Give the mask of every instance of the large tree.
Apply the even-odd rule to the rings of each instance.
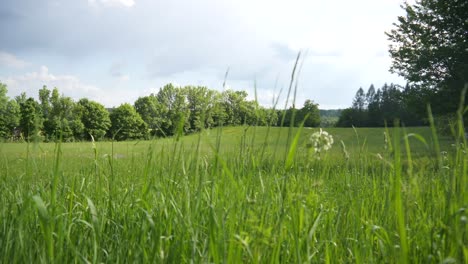
[[[146,136],[148,131],[148,126],[143,120],[134,107],[127,103],[124,103],[118,107],[113,110],[110,115],[111,122],[112,124],[110,130],[111,136],[117,140],[138,139],[142,138]]]
[[[87,136],[85,137],[89,138],[91,137],[87,135],[92,135],[96,140],[104,136],[111,125],[109,113],[102,104],[84,98],[79,100],[78,104],[81,112],[79,115],[84,126],[84,131]]]
[[[398,17],[398,22],[394,24],[395,28],[386,34],[391,42],[389,51],[393,60],[391,70],[406,78],[412,84],[417,84],[423,90],[430,90],[433,96],[432,103],[438,105],[443,105],[441,112],[453,111],[459,98],[461,89],[468,80],[468,1],[463,1],[418,0],[413,4],[406,3],[401,6],[406,12],[405,16]]]
[[[191,131],[199,131],[204,128],[212,127],[214,122],[213,119],[213,113],[212,113],[214,102],[215,91],[202,86],[186,86],[185,88],[187,97],[188,107],[190,111],[189,122]]]
[[[12,136],[15,128],[19,125],[20,111],[18,103],[14,100],[10,100],[7,95],[7,85],[0,83],[0,137],[7,138]]]
[[[26,139],[33,139],[35,140],[39,138],[42,127],[43,121],[41,115],[40,105],[32,98],[27,98],[20,106],[20,127],[21,131]]]
[[[162,104],[159,102],[157,97],[153,94],[148,96],[140,97],[135,101],[134,106],[135,109],[141,117],[146,124],[148,125],[151,135],[156,135],[161,136],[165,134],[161,130],[165,121],[163,115],[164,111]]]
[[[304,122],[304,126],[307,127],[316,127],[320,125],[320,112],[317,104],[312,101],[308,99],[304,102],[304,106],[297,113],[296,122],[298,126],[303,120]]]
[[[175,87],[171,84],[168,84],[161,88],[156,96],[158,100],[162,107],[161,112],[163,118],[162,129],[166,135],[173,135],[179,132],[186,132],[189,128],[189,122],[188,122],[190,113],[187,102],[186,94],[185,90],[179,87]]]

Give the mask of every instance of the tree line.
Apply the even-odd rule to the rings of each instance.
[[[9,140],[28,140],[51,141],[59,139],[64,141],[113,139],[120,140],[142,139],[154,137],[164,137],[179,134],[187,134],[219,126],[255,125],[262,126],[297,126],[302,122],[307,126],[318,126],[320,122],[319,106],[310,100],[306,100],[303,107],[299,109],[293,107],[285,110],[278,110],[261,106],[256,100],[247,100],[248,94],[244,91],[226,90],[222,92],[201,86],[193,86],[177,87],[171,84],[167,84],[156,93],[138,98],[133,105],[125,103],[115,108],[106,109],[102,104],[85,98],[75,101],[71,98],[60,94],[57,88],[51,90],[46,86],[39,90],[37,100],[23,93],[11,100],[7,95],[7,85],[0,83],[0,137]]]
[[[456,114],[461,102],[465,102],[461,110],[465,109],[468,98],[468,93],[463,93],[463,89],[468,89],[468,1],[458,1],[418,0],[413,3],[406,2],[402,4],[405,14],[399,17],[390,31],[386,32],[389,42],[389,53],[392,60],[390,71],[404,77],[408,84],[404,87],[391,84],[376,90],[372,84],[366,94],[361,87],[357,92],[351,107],[343,110],[338,121],[337,126],[383,126],[385,122],[389,125],[393,124],[394,119],[398,119],[407,126],[427,124],[427,105],[431,105],[431,112],[435,118],[436,123],[445,129],[456,119]],[[458,115],[463,115],[464,123],[468,123],[468,117],[465,111]]]
[[[387,125],[392,127],[394,120],[398,119],[407,126],[419,126],[427,124],[426,105],[428,101],[427,97],[422,94],[417,88],[413,87],[408,84],[404,87],[394,84],[384,84],[381,88],[375,89],[374,85],[370,85],[366,93],[362,88],[358,89],[353,100],[352,107],[342,110],[336,126],[343,127],[357,126],[358,127],[381,127]]]

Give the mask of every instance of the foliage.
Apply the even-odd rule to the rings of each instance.
[[[60,96],[57,88],[54,88],[52,92],[50,92],[45,85],[39,92],[39,96],[43,120],[44,118],[44,130],[46,138],[50,140],[56,140],[62,137],[62,140],[67,141],[78,139],[82,139],[83,137],[84,126],[81,120],[81,112],[79,107],[70,97]]]
[[[19,125],[20,117],[20,109],[18,103],[14,100],[10,100],[7,96],[7,88],[5,84],[0,83],[0,138],[9,138],[13,136],[15,128]]]
[[[24,137],[29,140],[32,139],[37,140],[41,136],[40,132],[42,128],[43,120],[41,116],[40,106],[34,99],[30,97],[23,102],[20,106],[20,129]]]
[[[118,112],[118,118],[114,115],[113,125],[108,112],[116,109],[106,110],[102,104],[84,98],[76,102],[70,98],[60,94],[57,88],[50,90],[44,85],[38,92],[38,102],[22,93],[13,100],[8,101],[6,94],[6,85],[2,88],[0,109],[3,113],[0,119],[0,137],[9,138],[17,132],[27,130],[34,123],[36,132],[44,136],[45,141],[54,141],[60,138],[64,141],[91,139],[91,134],[95,140],[103,139],[106,135],[111,137],[118,134],[119,128],[126,127],[124,133],[116,138],[120,140],[153,136],[162,137],[194,133],[220,126],[236,126],[240,125],[257,126],[279,126],[279,118],[285,112],[261,106],[254,100],[248,100],[248,94],[244,91],[225,90],[221,92],[202,86],[193,86],[177,87],[171,84],[166,84],[157,93],[138,98],[134,103],[133,107],[137,114],[125,106],[125,113]],[[306,127],[320,126],[320,112],[317,104],[310,100],[306,100],[302,109],[286,109],[286,121],[284,125],[288,126],[293,112],[295,112],[296,120],[292,126],[298,126],[303,120]],[[132,123],[128,126],[123,124],[125,119],[121,116],[127,116]],[[19,126],[21,108],[24,113],[22,126]],[[34,109],[31,108],[32,101],[34,101]],[[142,119],[143,125],[138,119]]]
[[[286,111],[285,116],[284,122],[283,126],[287,127],[290,126],[298,127],[303,121],[305,127],[316,127],[320,125],[320,111],[317,104],[310,100],[306,100],[302,108],[298,109],[292,107],[286,110],[282,110],[278,110],[277,113],[278,116],[282,116],[285,111]],[[281,126],[279,117],[277,120],[277,126]],[[296,115],[295,116],[294,124],[292,124],[292,115]]]
[[[84,127],[85,138],[89,138],[93,136],[95,140],[103,138],[106,133],[111,126],[111,122],[109,117],[109,113],[104,107],[104,106],[96,102],[83,98],[78,101],[79,113],[76,115],[81,117],[81,121]]]
[[[342,111],[336,126],[343,127],[351,127],[349,126],[363,127],[367,126],[371,127],[388,125],[393,126],[395,120],[397,119],[407,126],[419,126],[425,124],[425,111],[420,108],[425,106],[424,101],[417,87],[410,86],[409,83],[403,90],[400,86],[392,84],[389,85],[385,84],[380,88],[376,90],[372,84],[365,95],[363,89],[359,88],[353,101],[352,107]]]
[[[387,35],[391,43],[389,52],[393,60],[391,70],[406,78],[410,83],[415,84],[430,94],[430,102],[437,108],[436,112],[443,113],[455,112],[462,88],[467,81],[468,73],[468,42],[467,38],[468,26],[468,1],[461,1],[418,0],[413,4],[405,2],[402,7],[407,15],[398,17],[398,22],[394,24],[395,28],[390,31]]]
[[[189,110],[186,97],[186,91],[175,87],[171,84],[168,84],[161,88],[157,95],[158,100],[162,106],[162,110],[161,113],[164,117],[161,127],[165,134],[166,135],[173,135],[177,133],[179,128],[184,132],[188,132],[190,125],[188,119],[190,113]]]
[[[150,130],[150,134],[154,136],[156,135],[160,136],[165,134],[165,131],[160,130],[163,126],[164,120],[163,110],[163,106],[155,95],[151,93],[151,95],[138,98],[135,102],[134,107],[137,112],[141,117],[143,121],[147,124]]]
[[[111,137],[117,140],[139,139],[143,138],[147,135],[148,131],[148,127],[136,110],[129,104],[123,104],[118,107],[112,110],[110,114],[111,126],[109,132]]]
[[[330,109],[328,110],[322,109],[319,110],[320,118],[320,127],[334,127],[339,119],[342,109]]]

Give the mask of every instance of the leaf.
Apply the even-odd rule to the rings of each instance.
[[[49,221],[50,218],[49,215],[47,208],[44,202],[41,197],[36,195],[37,196],[33,196],[32,198],[35,204],[39,214],[40,219],[45,222]]]

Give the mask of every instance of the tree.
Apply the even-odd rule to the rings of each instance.
[[[106,133],[109,128],[110,128],[111,124],[109,116],[109,112],[104,108],[104,106],[96,102],[84,98],[79,100],[78,104],[81,110],[80,114],[82,123],[84,126],[84,132],[87,139],[91,137],[87,135],[92,135],[95,140],[102,138]]]
[[[19,105],[17,104],[15,100],[9,100],[7,93],[7,85],[0,83],[0,137],[7,138],[12,136],[15,128],[19,125],[20,113]]]
[[[380,105],[380,112],[381,110],[383,120],[385,120],[389,126],[393,125],[396,118],[401,120],[402,116],[402,110],[403,108],[401,92],[396,85],[392,84],[389,85],[385,84],[383,85],[382,90]]]
[[[381,91],[382,90],[378,89],[377,90],[369,101],[368,104],[368,125],[372,127],[379,126],[383,126],[384,122],[382,121],[381,102]],[[370,90],[374,86],[371,86]],[[370,92],[367,93],[370,94]]]
[[[79,139],[83,138],[84,125],[81,120],[82,116],[78,106],[70,97],[61,96],[57,97],[55,96],[58,95],[58,91],[54,89],[52,98],[51,103],[52,103],[51,116],[53,120],[54,126],[54,137],[57,138],[61,135],[63,140],[67,141],[75,139]]]
[[[20,125],[21,131],[26,139],[38,139],[40,131],[41,131],[43,122],[42,122],[40,106],[33,98],[27,98],[20,106]]]
[[[353,101],[353,105],[352,107],[357,110],[362,111],[365,109],[366,105],[366,97],[364,93],[364,91],[361,86],[356,93]]]
[[[18,104],[18,105],[22,106],[21,105],[26,102],[27,98],[25,91],[24,93],[23,91],[20,95],[16,96],[15,95],[15,100]]]
[[[84,125],[81,121],[81,112],[79,106],[69,97],[61,96],[57,88],[53,88],[52,92],[44,86],[39,92],[39,98],[43,121],[44,119],[44,131],[47,140],[58,140],[60,136],[62,140],[67,141],[83,138]]]
[[[157,95],[157,98],[162,107],[161,110],[162,110],[163,122],[161,127],[165,135],[173,135],[177,133],[179,128],[183,132],[187,132],[190,125],[188,121],[190,113],[187,103],[186,95],[184,89],[174,87],[172,84],[168,84],[161,88]]]
[[[213,126],[212,109],[213,107],[214,91],[210,90],[206,87],[200,87],[189,86],[185,87],[187,96],[188,107],[190,111],[189,123],[191,131],[199,131],[203,128],[205,128]]]
[[[255,119],[255,105],[252,103],[247,103],[246,99],[248,94],[244,91],[239,91],[227,90],[223,92],[223,100],[222,105],[225,113],[226,119],[226,125],[240,125],[245,123],[249,123],[250,121]]]
[[[317,104],[310,100],[306,100],[303,107],[298,111],[296,119],[296,125],[300,124],[303,120],[304,122],[304,126],[307,127],[315,127],[320,125],[320,112]]]
[[[47,87],[45,84],[42,89],[39,90],[39,94],[38,95],[42,118],[44,123],[43,123],[46,140],[51,138],[55,136],[55,132],[57,124],[54,122],[54,118],[51,115],[51,109],[52,111],[51,102],[51,92]]]
[[[137,139],[142,138],[146,136],[148,131],[148,127],[141,117],[131,105],[127,103],[125,103],[114,109],[113,110],[110,115],[111,123],[112,123],[109,133],[110,131],[111,136],[117,140]]]
[[[356,93],[355,97],[353,100],[352,108],[356,111],[353,112],[353,124],[355,126],[361,126],[359,127],[367,126],[367,110],[366,112],[367,104],[367,98],[361,86]]]
[[[339,119],[336,124],[337,127],[348,127],[355,126],[359,125],[360,121],[360,115],[358,110],[354,108],[347,108],[343,110],[342,109]]]
[[[457,107],[461,89],[468,80],[468,37],[468,1],[461,1],[417,0],[414,6],[406,3],[401,6],[406,11],[406,15],[398,17],[398,22],[394,24],[395,28],[386,34],[391,42],[389,51],[393,60],[391,70],[406,78],[410,83],[418,85],[425,89],[430,89],[433,94],[431,98],[433,104],[441,107],[440,112],[451,112]]]
[[[47,120],[51,110],[50,101],[51,92],[47,87],[45,84],[42,89],[39,90],[39,101],[41,108],[41,110],[44,120]]]
[[[365,104],[366,104],[368,108],[370,106],[368,105],[374,101],[375,93],[376,93],[375,88],[373,84],[371,84],[366,94]]]
[[[155,95],[151,93],[151,95],[138,98],[134,104],[135,109],[144,121],[148,126],[150,130],[150,135],[156,135],[160,136],[164,135],[160,130],[163,126],[164,120],[163,111],[163,107],[160,103]]]

